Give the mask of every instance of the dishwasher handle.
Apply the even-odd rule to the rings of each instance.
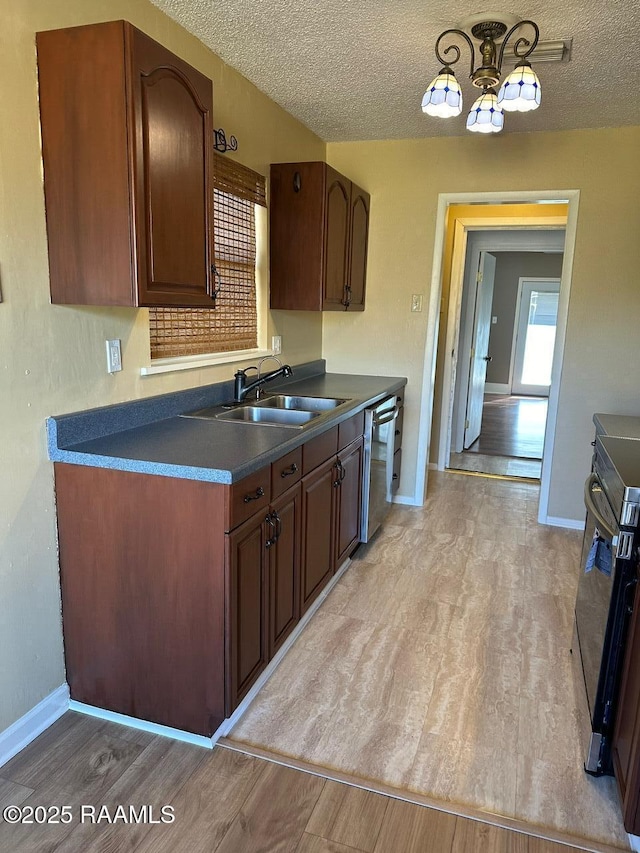
[[[390,422],[398,418],[399,408],[394,405],[393,407],[383,410],[380,412],[375,414],[373,420],[374,426],[379,426]]]
[[[585,483],[584,494],[584,502],[587,509],[595,518],[597,527],[611,539],[614,546],[617,544],[617,532],[611,528],[608,522],[604,520],[597,508],[593,495],[594,487],[601,489],[597,476],[594,473],[590,474]]]

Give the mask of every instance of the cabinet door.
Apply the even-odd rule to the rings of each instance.
[[[345,306],[348,265],[348,234],[351,184],[348,180],[327,165],[326,170],[325,208],[325,256],[323,310],[331,309],[344,310]]]
[[[362,477],[362,457],[363,441],[361,437],[342,453],[338,454],[339,486],[337,494],[336,529],[336,554],[335,569],[339,568],[342,563],[349,555],[359,540],[361,511]]]
[[[625,830],[636,835],[640,833],[640,607],[637,594],[629,632],[622,675],[612,747],[612,755],[616,779],[621,800]]]
[[[227,614],[227,716],[233,711],[267,664],[268,658],[267,614],[267,559],[265,514],[261,512],[254,516],[227,536],[228,607]]]
[[[132,90],[135,128],[133,165],[134,169],[139,304],[149,306],[175,305],[214,307],[211,295],[211,265],[213,261],[212,223],[212,184],[210,172],[210,150],[212,146],[212,83],[161,46],[138,31],[133,29]]]
[[[299,584],[300,577],[301,487],[299,485],[289,490],[277,501],[272,506],[270,516],[271,522],[267,529],[269,550],[269,658],[273,656],[293,629],[299,619],[300,607]]]
[[[347,294],[347,309],[352,310],[364,310],[369,221],[369,213],[370,195],[352,183],[350,214],[350,257],[349,276]]]
[[[270,171],[269,228],[270,252],[270,304],[273,309],[322,310],[323,286],[324,215],[324,162],[310,162],[308,163],[272,164]]]
[[[302,479],[302,534],[301,579],[301,612],[303,614],[331,577],[333,570],[334,538],[334,494],[336,490],[337,476],[336,459],[333,457]]]

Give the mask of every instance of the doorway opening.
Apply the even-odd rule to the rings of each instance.
[[[565,230],[522,230],[507,231],[480,230],[469,233],[466,246],[460,313],[457,358],[454,353],[452,369],[455,375],[451,410],[450,451],[445,467],[456,470],[540,480],[556,332],[565,236]]]
[[[424,356],[425,367],[421,392],[422,400],[418,436],[416,503],[421,504],[426,497],[429,467],[445,470],[450,451],[450,415],[455,381],[454,360],[457,354],[464,264],[468,234],[475,230],[499,229],[508,230],[566,230],[558,309],[557,333],[552,364],[552,380],[549,397],[538,506],[538,522],[545,524],[559,523],[548,512],[561,374],[578,216],[580,190],[556,190],[461,193],[443,193],[439,195]]]

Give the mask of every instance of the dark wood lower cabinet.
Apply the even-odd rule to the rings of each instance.
[[[294,485],[288,484],[301,474],[301,448],[230,485],[55,463],[66,662],[72,699],[102,708],[209,737],[240,703],[345,558],[351,553],[359,538],[362,465],[362,435],[336,454],[341,440],[349,441],[361,426],[360,414],[333,429],[328,444],[315,438],[310,459],[321,462]]]
[[[300,618],[300,597],[299,592],[301,536],[301,487],[299,485],[284,494],[279,500],[272,505],[272,521],[275,525],[276,541],[269,547],[269,652],[271,658],[275,654],[294,628]]]
[[[634,610],[632,615],[625,656],[612,749],[614,769],[622,805],[625,830],[630,833],[640,836],[640,603],[640,598],[636,591]]]
[[[293,629],[299,619],[300,529],[301,488],[298,484],[287,491],[276,501],[227,535],[228,600],[227,623],[228,627],[227,648],[227,713],[232,713]]]
[[[337,462],[340,486],[336,491],[336,554],[334,572],[350,554],[358,543],[360,534],[361,498],[363,440],[360,438],[339,454]]]
[[[332,457],[302,479],[302,554],[301,587],[301,613],[305,612],[333,574],[334,537],[335,526],[333,513],[334,499],[338,473],[336,465],[336,458]]]
[[[233,710],[268,663],[267,606],[268,597],[267,552],[266,546],[265,515],[260,513],[227,535],[227,571],[228,575],[227,612],[227,691],[228,701],[227,714]]]
[[[361,434],[355,441],[302,479],[302,528],[301,613],[305,612],[324,587],[334,573],[351,553],[359,541],[362,485],[362,457],[363,439]]]
[[[216,484],[66,464],[55,463],[55,471],[66,670],[72,699],[98,707],[202,735],[211,735],[224,719],[224,601],[223,494]]]

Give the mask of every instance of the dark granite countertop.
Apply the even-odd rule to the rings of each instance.
[[[339,413],[322,418],[320,423],[297,429],[256,424],[182,418],[179,414],[209,405],[219,405],[230,398],[230,382],[94,410],[49,418],[47,423],[50,460],[62,462],[229,484],[241,479],[405,385],[406,378],[323,373],[323,361],[295,369],[295,376],[283,383],[268,385],[265,390],[268,394],[283,392],[299,395],[348,398],[352,404],[340,407]]]

